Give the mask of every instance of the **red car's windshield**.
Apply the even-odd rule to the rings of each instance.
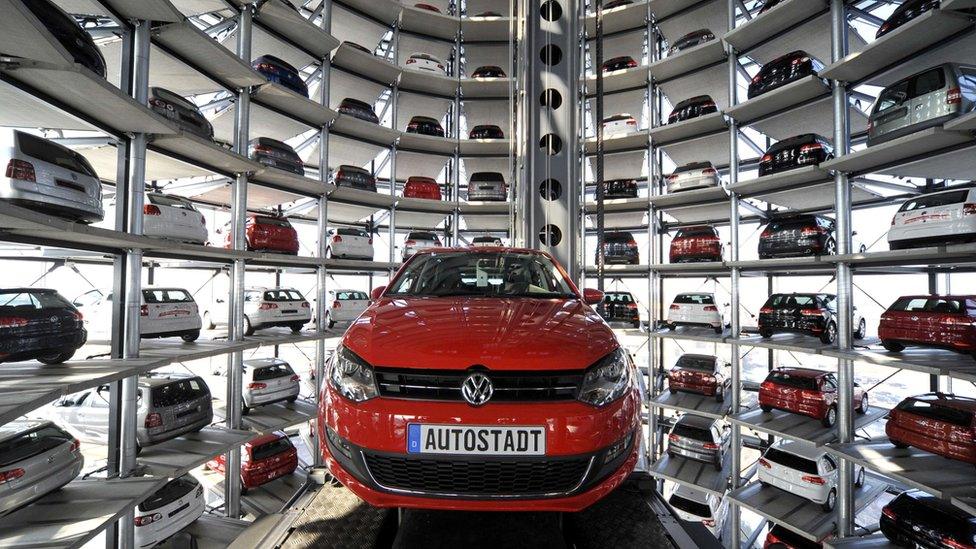
[[[578,298],[571,286],[554,263],[544,255],[521,252],[435,252],[418,256],[405,267],[386,294],[388,296],[428,296],[433,297],[456,296],[548,298]]]

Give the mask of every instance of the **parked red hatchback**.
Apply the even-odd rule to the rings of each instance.
[[[245,232],[247,250],[297,255],[299,248],[297,232],[287,219],[281,217],[249,214],[247,218]],[[223,229],[225,236],[225,248],[232,248],[232,235],[229,222]]]
[[[773,408],[807,416],[820,420],[824,426],[832,427],[836,424],[838,389],[837,380],[833,373],[815,369],[797,368],[777,368],[770,372],[764,382],[760,385],[759,396],[759,403],[762,410],[769,413]],[[868,394],[855,383],[854,392],[854,404],[858,413],[863,414],[867,412],[869,407]]]
[[[907,398],[891,411],[886,426],[886,433],[890,440],[896,447],[903,448],[911,446],[949,458],[966,462],[976,464],[976,399],[937,392]]]
[[[404,183],[403,197],[437,200],[441,200],[442,198],[440,186],[437,181],[428,177],[412,176]]]
[[[319,407],[320,450],[329,469],[342,484],[374,506],[455,510],[578,511],[594,503],[620,485],[633,469],[640,445],[640,405],[635,366],[608,326],[591,307],[604,298],[598,290],[579,291],[563,268],[548,254],[536,250],[505,248],[420,250],[403,265],[387,287],[375,288],[371,305],[345,333],[328,366],[328,379]]]
[[[731,373],[729,364],[713,355],[683,354],[677,361],[674,367],[670,371],[668,377],[669,390],[673,393],[679,391],[695,393],[715,397],[718,402],[723,402],[725,393],[731,385]]]
[[[908,345],[917,345],[946,348],[959,352],[972,354],[976,359],[976,296],[952,296],[921,295],[901,297],[892,304],[881,317],[879,328],[879,337],[883,346],[891,352],[900,352]]]
[[[241,473],[242,491],[255,488],[294,472],[298,465],[297,449],[293,446],[285,432],[278,431],[257,437],[244,445],[241,454]],[[225,456],[221,455],[207,463],[207,468],[223,473],[225,469]]]
[[[714,227],[704,225],[679,229],[675,236],[671,241],[669,255],[671,263],[695,262],[704,261],[722,261],[723,255],[723,247],[718,232]]]

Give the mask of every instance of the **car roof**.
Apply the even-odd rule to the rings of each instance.
[[[714,297],[714,293],[708,292],[683,292],[675,295],[677,296],[675,297],[682,296],[710,296]]]
[[[339,289],[329,290],[330,293],[349,292],[355,292],[366,293],[366,291],[357,289],[345,288],[341,288],[343,289]]]
[[[43,293],[56,293],[56,290],[48,288],[34,288],[22,287],[16,288],[0,288],[0,292],[5,293]]]
[[[800,457],[812,460],[815,460],[827,453],[822,448],[805,441],[791,440],[781,440],[773,445],[772,448]]]
[[[243,363],[246,366],[259,367],[282,364],[288,365],[288,362],[279,358],[270,357],[268,358],[261,358],[244,360]]]
[[[54,425],[52,421],[32,419],[16,420],[0,426],[0,442],[6,441],[15,437],[22,433],[44,426],[50,425]]]
[[[832,373],[827,371],[810,368],[794,367],[780,367],[775,369],[770,373],[777,372],[786,373],[792,376],[798,377],[815,378]]]
[[[673,494],[698,503],[707,504],[709,495],[707,492],[684,485],[679,485]]]
[[[173,382],[192,379],[199,379],[199,377],[194,375],[173,373],[171,374],[163,374],[153,373],[140,376],[138,381],[140,386],[152,387],[156,387],[168,384]]]
[[[690,426],[693,427],[706,428],[704,429],[710,428],[714,421],[713,419],[692,414],[685,414],[678,420],[677,424]]]
[[[904,295],[899,297],[898,299],[946,299],[948,300],[955,299],[959,300],[964,299],[976,299],[976,294],[968,295],[943,295],[921,294],[916,295]]]
[[[282,431],[275,431],[255,438],[246,443],[246,446],[252,448],[271,442],[282,439],[288,439],[288,436]]]
[[[915,396],[909,398],[920,401],[931,403],[936,403],[941,406],[976,413],[976,399],[959,395],[943,393],[928,393]]]

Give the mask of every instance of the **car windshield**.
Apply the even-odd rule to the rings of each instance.
[[[768,305],[769,306],[777,308],[786,308],[801,307],[816,306],[816,300],[815,296],[807,295],[800,295],[780,294],[773,297]]]
[[[680,229],[676,234],[675,238],[704,237],[715,237],[715,230],[710,227],[702,227],[700,228],[692,228]]]
[[[815,475],[819,474],[817,464],[815,461],[798,456],[797,455],[774,448],[770,448],[763,457],[768,461],[771,461],[780,465],[805,473]]]
[[[561,298],[577,298],[570,284],[552,261],[543,255],[525,252],[474,252],[466,251],[424,254],[411,261],[395,281],[386,295],[393,296],[424,296],[433,297],[456,296],[491,297]]]
[[[143,291],[143,296],[144,300],[147,304],[168,303],[188,303],[194,301],[191,295],[183,289],[148,289]]]
[[[0,312],[12,312],[17,309],[27,309],[31,310],[51,308],[71,308],[71,305],[58,294],[54,292],[44,291],[29,292],[27,291],[0,291]]]
[[[699,441],[712,442],[713,438],[710,429],[707,428],[694,426],[683,424],[679,422],[674,428],[671,434],[684,438],[687,438]]]
[[[973,424],[973,413],[946,406],[935,405],[921,400],[912,399],[908,399],[897,406],[897,410],[917,415],[929,419],[962,427],[971,427]]]
[[[965,309],[962,300],[954,299],[917,297],[919,298],[900,298],[891,306],[890,310],[894,311],[913,312],[956,313],[965,312]]]
[[[634,301],[630,293],[615,293],[611,292],[605,294],[604,303],[617,303],[626,304],[633,303]]]
[[[45,139],[18,131],[17,136],[21,151],[26,155],[58,166],[76,172],[92,177],[97,177],[95,172],[88,163],[86,159],[77,152],[65,148]]]
[[[187,210],[194,211],[194,208],[192,204],[180,198],[157,194],[146,194],[152,204],[165,206]]]
[[[190,475],[185,475],[171,481],[140,504],[137,508],[142,512],[146,512],[153,511],[171,503],[188,494],[200,484]]]
[[[359,229],[353,229],[341,228],[336,231],[337,235],[344,236],[367,237],[368,239],[369,234],[363,230]]]
[[[369,300],[368,296],[362,291],[339,291],[336,296],[338,300]]]

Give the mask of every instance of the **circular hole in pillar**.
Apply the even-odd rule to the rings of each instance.
[[[546,134],[541,139],[539,145],[542,150],[546,152],[547,155],[552,156],[559,154],[562,149],[562,142],[560,137],[554,134]]]
[[[547,0],[540,6],[540,15],[546,20],[551,22],[559,19],[562,14],[562,8],[560,3],[555,0]]]
[[[540,51],[540,57],[543,63],[549,66],[554,66],[560,63],[562,58],[562,50],[556,45],[550,44],[543,47]]]
[[[545,180],[540,184],[539,189],[540,194],[545,200],[550,201],[558,200],[562,194],[562,185],[558,180],[550,178]]]
[[[551,247],[558,246],[562,239],[562,233],[558,226],[551,224],[544,226],[540,231],[539,236],[541,243]]]
[[[554,110],[558,109],[562,103],[562,96],[556,89],[548,88],[540,95],[540,102],[541,106],[550,108]]]

